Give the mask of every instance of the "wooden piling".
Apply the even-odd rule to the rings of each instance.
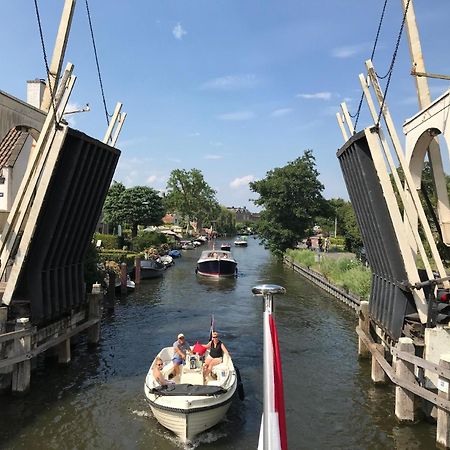
[[[370,330],[369,307],[369,301],[361,301],[359,312],[359,327],[364,333],[368,335]],[[358,354],[360,358],[368,358],[370,355],[370,351],[367,347],[359,336],[358,343]]]
[[[140,256],[136,256],[135,259],[135,278],[134,280],[136,285],[140,284],[141,278],[141,260]]]
[[[442,408],[438,408],[437,419],[437,427],[436,442],[446,448],[450,448],[450,413]],[[438,397],[445,400],[450,400],[450,395],[449,390],[450,380],[440,376],[438,382],[438,391],[439,389]],[[446,354],[441,356],[439,364],[443,369],[450,370],[450,354]]]
[[[12,392],[14,393],[21,394],[27,392],[30,386],[31,370],[31,363],[29,359],[25,360],[25,361],[15,364],[12,375]],[[31,349],[31,334],[30,334],[15,340],[15,354],[18,355],[29,353]],[[16,320],[15,331],[22,331],[30,328],[29,318],[20,318]]]
[[[89,307],[88,318],[89,320],[98,319],[98,321],[88,329],[88,344],[98,344],[100,337],[100,304],[101,294],[97,293],[88,294],[89,302]]]
[[[127,293],[127,267],[126,263],[121,263],[120,268],[121,291],[121,295],[126,295]]]
[[[382,367],[378,362],[374,354],[372,356],[372,362],[371,377],[373,382],[377,384],[382,384],[386,383],[386,375]],[[381,344],[374,344],[375,351],[383,357],[384,357],[384,346]]]
[[[70,338],[64,341],[57,346],[58,362],[61,364],[66,364],[70,362],[71,360],[71,342]]]
[[[108,310],[112,310],[114,309],[115,299],[115,286],[116,274],[114,271],[110,271],[109,274],[109,279],[106,298],[106,306]]]
[[[399,386],[396,386],[395,407],[395,414],[398,419],[403,422],[413,422],[415,419],[415,406],[414,401],[415,397],[413,393]],[[396,370],[396,375],[399,380],[403,380],[413,384],[417,384],[414,372],[414,364],[411,363],[397,357],[395,372]],[[414,356],[415,350],[412,339],[407,337],[401,337],[396,346],[397,350]]]

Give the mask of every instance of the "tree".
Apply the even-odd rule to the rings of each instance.
[[[104,219],[105,223],[116,225],[121,223],[122,221],[120,212],[122,208],[121,203],[121,197],[126,189],[124,185],[120,182],[114,180],[112,184],[109,189],[107,196],[104,203],[103,210]]]
[[[121,183],[114,182],[109,191],[104,206],[104,216],[106,221],[119,224],[128,224],[131,228],[133,237],[137,236],[138,225],[148,226],[161,224],[161,220],[165,213],[165,209],[163,205],[163,200],[156,190],[145,186],[138,186],[125,189]]]
[[[220,210],[216,218],[216,222],[215,227],[217,232],[221,234],[233,234],[235,231],[235,218],[232,212],[224,206],[220,205]]]
[[[306,150],[302,156],[282,167],[269,171],[264,179],[250,183],[250,189],[261,196],[253,203],[263,207],[258,225],[258,232],[269,249],[276,254],[281,254],[288,248],[294,247],[300,239],[306,236],[306,230],[313,227],[315,217],[320,216],[326,204],[322,194],[324,187],[317,178],[319,174],[315,166],[315,159],[311,150]]]
[[[167,185],[167,193],[165,199],[166,207],[170,210],[177,212],[188,220],[197,220],[197,229],[201,229],[204,223],[208,221],[214,220],[219,213],[219,205],[215,197],[216,191],[210,187],[205,180],[201,171],[195,168],[188,171],[181,169],[176,169],[171,172]]]

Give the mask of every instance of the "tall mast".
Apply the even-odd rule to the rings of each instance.
[[[55,94],[62,67],[69,34],[72,21],[73,13],[75,8],[76,0],[66,0],[64,6],[59,27],[51,62],[49,69],[49,74],[46,87],[41,104],[41,109],[47,111],[50,109],[52,93]]]

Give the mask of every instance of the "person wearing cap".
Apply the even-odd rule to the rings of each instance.
[[[206,379],[211,372],[214,366],[221,363],[223,360],[223,355],[229,353],[223,342],[219,339],[219,335],[217,331],[212,331],[212,339],[205,347],[210,350],[208,357],[206,359],[204,366],[204,378]]]
[[[179,333],[176,340],[173,345],[174,353],[172,360],[174,367],[174,378],[178,375],[180,370],[179,366],[185,364],[186,357],[186,353],[190,350],[190,345],[185,339],[184,333]]]

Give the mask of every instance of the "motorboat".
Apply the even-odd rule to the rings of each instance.
[[[173,249],[169,251],[168,255],[172,257],[173,258],[178,258],[182,256],[182,253],[179,251],[181,250]]]
[[[237,262],[229,251],[220,250],[216,250],[206,250],[202,252],[197,264],[196,272],[197,274],[211,277],[231,277],[236,275],[237,269]]]
[[[195,246],[192,241],[181,241],[181,248],[184,250],[191,250],[195,248]]]
[[[247,247],[248,245],[247,237],[245,236],[238,236],[236,240],[234,241],[234,245],[240,247]]]
[[[169,255],[162,255],[164,256],[160,256],[159,261],[167,268],[173,265],[174,264],[173,257]]]
[[[222,243],[220,249],[226,251],[230,251],[231,249],[231,244],[229,243]]]
[[[166,268],[163,263],[154,259],[144,259],[140,261],[141,269],[141,279],[150,279],[160,277],[162,276]]]
[[[131,291],[135,289],[135,282],[131,280],[129,275],[127,275],[127,290]],[[116,276],[115,279],[115,289],[118,290],[121,288],[121,281],[120,276]]]
[[[176,377],[172,377],[174,368],[172,360],[174,352],[173,347],[166,347],[161,350],[157,356],[162,359],[164,366],[161,372],[165,379],[171,379],[173,384],[161,386],[152,374],[156,363],[156,358],[152,363],[145,380],[144,390],[154,416],[159,423],[176,434],[183,443],[192,441],[195,436],[214,426],[223,419],[229,408],[234,395],[238,386],[238,373],[234,366],[231,358],[228,354],[224,354],[223,362],[215,366],[205,381],[202,367],[203,357],[193,353],[188,353],[186,359],[186,365],[180,367],[180,372]],[[208,349],[204,357],[209,353]]]

